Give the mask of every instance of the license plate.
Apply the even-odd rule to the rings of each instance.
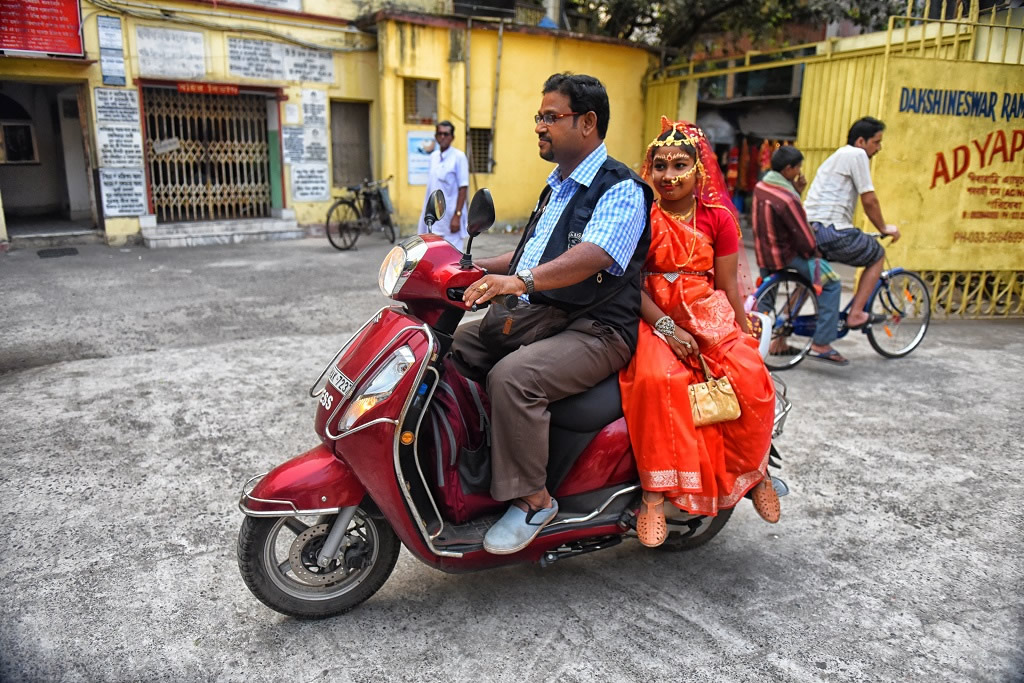
[[[332,368],[329,378],[329,383],[341,394],[342,398],[348,398],[354,389],[354,382],[336,368]]]

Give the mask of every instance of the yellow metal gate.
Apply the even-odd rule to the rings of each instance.
[[[154,212],[159,222],[240,219],[270,216],[271,186],[269,175],[266,98],[256,95],[218,95],[183,93],[167,88],[145,87],[143,92],[146,138],[145,150],[150,179]]]

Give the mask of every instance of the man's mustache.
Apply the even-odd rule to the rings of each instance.
[[[551,142],[551,140],[549,137],[543,136],[538,136],[539,141]]]

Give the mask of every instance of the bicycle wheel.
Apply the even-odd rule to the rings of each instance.
[[[394,243],[396,238],[396,233],[390,216],[384,215],[382,219],[383,224],[382,229],[386,240],[390,243]]]
[[[359,234],[360,226],[359,214],[354,203],[350,200],[342,199],[334,203],[328,211],[325,228],[329,241],[336,249],[344,251],[352,248],[355,244]]]
[[[367,204],[369,216],[375,229],[380,230],[384,238],[390,243],[394,243],[396,236],[390,215],[380,197],[376,195],[369,195]]]
[[[915,272],[902,271],[885,276],[869,302],[868,310],[872,313],[884,315],[887,321],[881,323],[874,323],[866,331],[871,346],[881,355],[888,358],[897,358],[905,356],[915,349],[924,338],[930,321],[931,307],[931,297],[926,283]]]
[[[771,370],[779,371],[793,367],[802,361],[810,349],[817,318],[817,299],[813,291],[803,279],[788,273],[781,273],[756,296],[754,309],[768,316],[772,326],[771,342],[765,364]]]

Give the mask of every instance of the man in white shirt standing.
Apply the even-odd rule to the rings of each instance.
[[[864,268],[847,319],[847,326],[854,330],[884,319],[879,316],[872,316],[864,310],[869,296],[879,279],[884,263],[884,250],[879,241],[852,225],[858,196],[866,215],[880,234],[892,236],[894,243],[901,235],[895,225],[886,224],[871,180],[869,160],[881,150],[884,125],[880,120],[865,116],[855,122],[849,130],[847,145],[834,152],[819,168],[810,187],[804,204],[808,219],[815,234],[818,249],[827,260]],[[822,358],[836,363],[845,364],[845,359]]]
[[[430,156],[429,175],[426,196],[418,227],[418,234],[432,233],[442,236],[458,250],[462,252],[464,240],[468,237],[467,226],[467,218],[463,211],[469,183],[469,173],[467,156],[461,151],[451,145],[456,130],[450,121],[441,121],[435,128],[435,138],[437,145]],[[444,194],[446,207],[445,214],[430,227],[426,225],[423,215],[425,211],[427,198],[439,188]]]

